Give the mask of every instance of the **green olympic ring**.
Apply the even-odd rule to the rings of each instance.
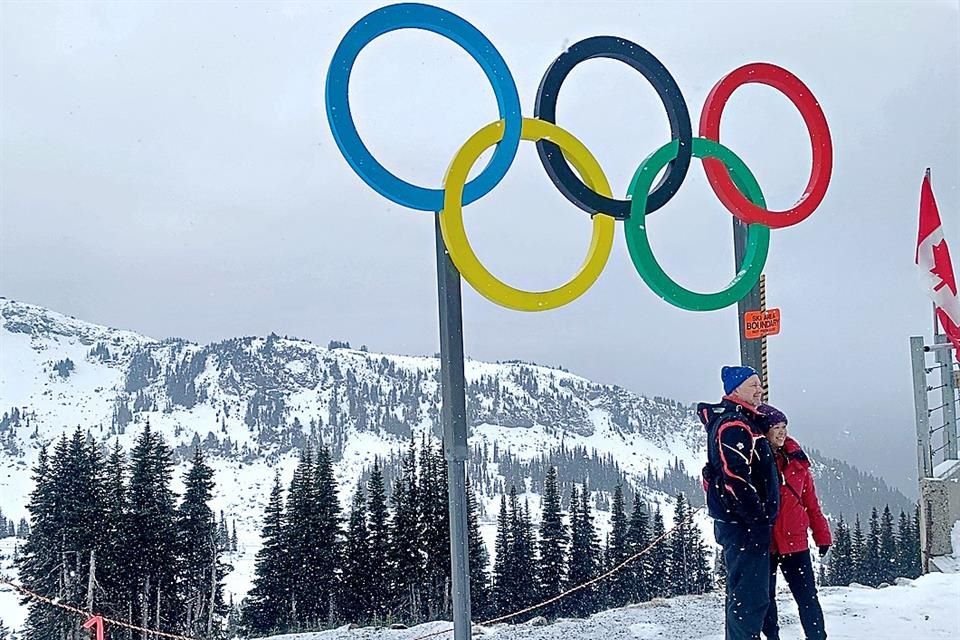
[[[660,171],[679,154],[679,140],[675,140],[661,147],[642,162],[633,176],[628,192],[631,199],[631,213],[629,218],[623,221],[627,247],[636,270],[647,285],[663,299],[680,308],[691,311],[713,311],[731,305],[744,297],[759,281],[769,250],[770,228],[762,224],[748,225],[747,246],[743,261],[735,276],[725,289],[712,293],[698,293],[685,288],[669,277],[660,266],[650,246],[645,223],[647,213],[646,202],[654,180]],[[699,158],[717,158],[728,168],[735,185],[756,205],[765,208],[765,201],[759,184],[745,163],[728,148],[716,141],[695,136],[692,147],[692,156]]]

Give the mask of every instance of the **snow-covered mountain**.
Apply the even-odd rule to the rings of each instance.
[[[345,508],[355,485],[377,457],[389,460],[425,434],[436,439],[440,432],[439,362],[435,358],[377,354],[331,341],[327,348],[299,339],[275,336],[238,338],[202,346],[178,339],[158,340],[81,321],[37,306],[0,298],[0,495],[0,507],[9,519],[20,520],[31,488],[30,470],[41,446],[79,427],[107,445],[117,441],[128,451],[146,420],[173,446],[183,466],[175,473],[179,481],[192,447],[203,446],[216,472],[215,509],[236,522],[241,545],[226,587],[238,597],[249,588],[263,509],[275,471],[288,484],[301,446],[322,441],[332,449]],[[466,365],[468,418],[475,455],[471,468],[486,516],[484,535],[492,550],[496,493],[513,484],[528,495],[535,516],[538,512],[537,488],[542,480],[525,464],[564,450],[578,482],[588,477],[599,507],[598,524],[605,526],[604,503],[617,481],[672,513],[669,498],[651,478],[697,473],[705,456],[702,428],[689,407],[667,399],[644,397],[614,386],[596,384],[566,371],[519,362],[487,363],[469,360]],[[896,507],[908,503],[880,482],[835,461],[818,465],[823,481],[840,483],[850,495],[868,492]],[[821,490],[829,512],[829,491]]]

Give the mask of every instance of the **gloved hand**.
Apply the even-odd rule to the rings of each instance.
[[[819,554],[820,558],[822,558],[826,555],[830,548],[830,545],[821,545],[817,548],[819,549]]]
[[[711,466],[708,462],[702,469],[702,486],[705,493],[708,493],[710,484],[714,481],[714,474]]]
[[[715,475],[712,466],[708,463],[703,466],[702,472],[702,477],[706,482],[711,483],[714,479]]]

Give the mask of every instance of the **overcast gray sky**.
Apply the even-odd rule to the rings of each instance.
[[[0,295],[159,338],[177,335],[201,342],[273,331],[325,343],[332,337],[386,352],[432,354],[438,349],[432,214],[405,210],[378,196],[354,175],[333,142],[323,109],[323,82],[334,48],[352,23],[382,3],[50,3],[0,3]],[[636,41],[662,59],[685,93],[695,130],[706,93],[724,74],[749,61],[769,61],[795,72],[818,97],[830,124],[836,159],[831,187],[821,208],[801,225],[773,232],[767,268],[769,305],[783,310],[783,332],[770,340],[771,400],[785,409],[800,440],[878,473],[912,493],[915,473],[908,337],[931,334],[931,306],[916,283],[913,264],[920,183],[929,165],[947,234],[960,268],[960,13],[957,2],[483,2],[439,2],[486,32],[512,69],[526,116],[532,116],[535,91],[546,67],[567,45],[596,34],[618,35]],[[718,398],[720,365],[738,360],[735,306],[712,314],[681,311],[661,301],[637,277],[618,224],[613,253],[601,278],[585,296],[560,310],[532,315],[502,309],[464,287],[465,344],[469,357],[488,360],[518,358],[566,367],[592,379],[687,402]],[[404,178],[439,187],[447,165],[465,138],[498,116],[493,93],[479,67],[457,46],[433,34],[408,30],[382,36],[362,51],[354,72],[350,99],[361,134],[380,161]],[[478,254],[496,274],[519,286],[544,288],[562,283],[581,262],[590,238],[590,219],[560,196],[540,166],[533,144],[524,142],[513,167],[496,191],[465,209],[466,226]],[[668,121],[650,85],[622,63],[597,59],[576,67],[561,91],[557,121],[587,144],[621,197],[638,162],[669,139]],[[736,91],[724,114],[722,138],[755,173],[772,208],[787,208],[798,198],[809,176],[810,151],[803,122],[788,100],[770,88],[751,85]],[[733,272],[730,214],[715,199],[696,159],[678,196],[649,220],[654,249],[666,270],[686,286],[710,291],[725,286]]]

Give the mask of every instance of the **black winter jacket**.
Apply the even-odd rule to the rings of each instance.
[[[698,416],[706,428],[708,460],[703,470],[703,482],[707,497],[708,514],[716,520],[730,523],[749,524],[772,524],[778,514],[780,497],[779,474],[772,449],[765,436],[755,424],[757,414],[756,409],[727,396],[719,404],[701,403],[697,406]]]

